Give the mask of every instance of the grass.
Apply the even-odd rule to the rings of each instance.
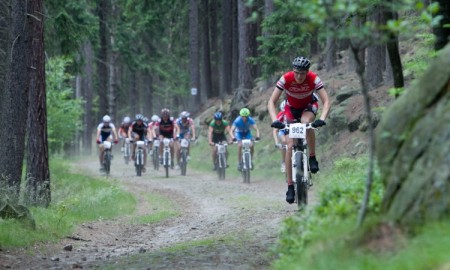
[[[357,159],[344,158],[335,162],[334,168],[324,172],[316,178],[319,202],[317,206],[306,211],[288,218],[284,221],[278,246],[272,251],[279,257],[272,265],[273,269],[376,269],[384,270],[389,269],[449,269],[450,261],[448,254],[448,243],[450,243],[450,220],[432,223],[420,228],[412,234],[408,234],[399,230],[387,235],[385,239],[391,244],[379,240],[380,236],[371,238],[377,240],[378,250],[369,249],[368,241],[370,233],[374,231],[379,232],[379,227],[384,224],[379,212],[383,191],[377,171],[371,199],[369,215],[364,228],[356,229],[356,218],[364,189],[367,160],[363,158]]]
[[[150,214],[136,217],[131,223],[146,224],[156,223],[169,218],[179,216],[180,212],[176,205],[171,202],[170,200],[165,197],[158,194],[152,194],[146,196],[146,200],[151,207],[152,211]]]
[[[36,222],[36,230],[32,230],[23,224],[15,220],[4,220],[0,219],[0,247],[5,248],[28,246],[39,241],[55,241],[71,233],[77,224],[88,221],[111,218],[131,213],[135,210],[136,201],[132,195],[124,191],[113,183],[98,179],[78,174],[68,173],[68,164],[59,160],[55,160],[51,162],[52,202],[48,208],[31,208],[30,210]]]

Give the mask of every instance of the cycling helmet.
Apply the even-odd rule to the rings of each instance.
[[[109,115],[105,115],[105,117],[104,115],[102,119],[103,121],[104,122],[106,123],[107,121],[108,123],[111,122],[111,117]]]
[[[143,117],[143,120],[144,122],[148,122],[149,119],[147,117]]]
[[[222,112],[218,111],[220,112],[216,112],[214,115],[214,119],[217,120],[222,120],[223,116]]]
[[[123,122],[126,124],[130,123],[131,121],[130,117],[126,116],[125,118],[124,116]]]
[[[136,114],[135,118],[136,116],[136,120],[140,120],[143,121],[144,117],[142,114]]]
[[[170,114],[170,110],[166,108],[163,108],[161,111],[161,115],[164,116],[165,115],[169,116]]]
[[[310,64],[311,66],[310,60],[304,57],[298,57],[293,60],[292,64],[294,68],[294,69],[299,70],[309,70]]]
[[[247,108],[243,108],[242,110],[241,108],[239,115],[240,113],[240,116],[246,117],[250,116],[250,110]]]
[[[279,109],[280,107],[280,111],[284,111],[286,103],[286,100],[283,100],[281,103]]]
[[[155,122],[159,121],[159,117],[157,115],[153,115],[151,118],[152,123],[153,122]]]
[[[181,118],[188,118],[190,114],[186,111],[183,111],[180,115]]]

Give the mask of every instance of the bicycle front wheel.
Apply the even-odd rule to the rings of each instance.
[[[111,159],[111,155],[110,151],[105,151],[104,158],[104,165],[105,173],[108,177],[110,173]]]
[[[250,183],[250,169],[251,163],[250,158],[250,154],[246,154],[244,155],[243,170],[243,175],[244,183]]]
[[[182,176],[186,176],[187,166],[187,154],[185,150],[182,150],[180,163],[182,164],[180,164],[181,174]]]
[[[297,202],[299,209],[307,205],[308,195],[308,184],[305,180],[306,173],[302,170],[304,169],[303,164],[303,155],[299,154],[296,158],[295,165],[296,163],[297,172],[295,178],[296,176],[296,196]]]

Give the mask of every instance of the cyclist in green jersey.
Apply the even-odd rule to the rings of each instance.
[[[214,115],[214,120],[212,120],[209,126],[209,130],[208,134],[209,144],[211,145],[211,149],[213,164],[213,170],[217,169],[216,168],[217,156],[215,144],[222,142],[227,142],[231,143],[234,138],[229,124],[227,121],[223,120],[223,116],[222,112],[216,112]],[[228,142],[225,132],[228,132],[231,138]],[[226,155],[228,159],[228,152],[227,150]]]

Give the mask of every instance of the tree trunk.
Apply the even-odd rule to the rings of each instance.
[[[210,18],[210,26],[211,48],[211,77],[212,97],[216,97],[220,96],[220,84],[219,61],[218,37],[217,9],[218,5],[217,0],[210,0],[209,14]]]
[[[139,107],[135,105],[138,105],[139,97],[137,86],[137,72],[129,69],[131,81],[131,85],[129,93],[129,105],[130,111],[132,114],[132,119],[138,112]]]
[[[202,64],[201,66],[202,70],[202,82],[201,87],[204,94],[203,96],[202,102],[206,101],[206,99],[211,98],[212,94],[212,90],[211,89],[212,85],[211,78],[211,60],[210,49],[209,22],[209,18],[208,14],[209,7],[208,0],[201,0],[202,7],[201,8],[203,16],[201,20],[201,25],[202,33],[201,38],[202,46],[201,44]]]
[[[152,76],[150,73],[146,73],[144,76],[144,86],[145,92],[144,109],[145,107],[144,113],[146,113],[147,114],[149,118],[154,114],[153,103],[153,83]]]
[[[0,116],[2,111],[2,100],[6,99],[3,96],[6,91],[6,84],[8,68],[9,44],[9,19],[10,13],[9,4],[10,0],[5,1],[0,1],[0,61]],[[1,122],[1,115],[0,120]]]
[[[239,89],[249,89],[246,91],[250,91],[253,85],[252,86],[253,79],[252,68],[249,62],[248,63],[248,58],[252,56],[252,50],[250,38],[251,37],[250,24],[246,21],[250,14],[250,8],[246,7],[245,0],[238,0],[238,14],[239,36],[239,60],[238,64],[239,80]]]
[[[107,23],[109,15],[110,0],[99,0],[98,17],[99,15],[99,34],[100,46],[99,57],[97,62],[98,76],[98,85],[99,107],[99,111],[100,117],[108,113],[108,61],[109,41],[108,43],[109,35],[108,27]]]
[[[232,1],[228,0],[223,0],[222,3],[222,61],[221,80],[220,95],[222,99],[226,94],[232,93],[231,92],[232,65],[232,57],[233,39],[232,30],[233,22]]]
[[[239,85],[239,41],[238,6],[238,1],[241,1],[239,0],[231,0],[233,4],[232,9],[232,56],[231,60],[232,64],[231,83],[231,87],[232,88],[228,89],[228,94],[232,94],[234,91],[234,89],[237,89]]]
[[[189,34],[190,40],[189,44],[190,52],[190,83],[191,93],[189,93],[191,97],[191,101],[190,110],[193,111],[201,102],[200,90],[199,55],[199,25],[198,0],[189,0]],[[196,89],[195,95],[192,95],[192,89]]]
[[[385,59],[384,55],[385,49],[380,43],[376,45],[372,45],[367,48],[367,70],[366,74],[367,78],[367,82],[369,89],[373,89],[383,84],[383,76],[382,76],[385,65]],[[373,12],[373,14],[369,16],[369,20],[373,21],[376,25],[382,25],[382,20],[381,11],[378,6]]]
[[[116,48],[116,38],[117,26],[116,26],[118,18],[116,0],[111,0],[111,12],[108,17],[109,27],[110,31],[108,31],[110,44],[109,42],[108,46],[109,51],[108,58],[108,72],[109,70],[108,79],[108,114],[110,115],[114,122],[118,122],[117,114],[116,101],[116,96],[118,85],[117,81],[118,71],[118,51]]]
[[[430,65],[428,69],[418,81],[392,104],[384,114],[383,120],[378,127],[377,138],[377,154],[382,178],[386,187],[382,207],[385,218],[405,224],[421,224],[425,222],[442,218],[450,214],[450,171],[449,167],[450,153],[450,130],[448,124],[450,120],[450,45],[447,45]],[[431,84],[429,78],[434,78]]]
[[[333,37],[329,37],[327,38],[326,47],[326,64],[325,62],[326,70],[328,71],[337,66],[336,57],[336,39]]]
[[[434,15],[437,16],[442,16],[442,18],[439,23],[434,29],[433,27],[433,32],[436,37],[435,48],[435,50],[439,50],[443,48],[449,41],[450,37],[450,27],[447,26],[450,25],[450,1],[446,0],[437,0],[434,2],[438,2],[440,7],[438,13]]]
[[[83,95],[85,102],[84,109],[84,124],[83,139],[83,143],[84,154],[90,155],[92,152],[92,134],[94,126],[93,125],[92,113],[93,85],[93,63],[94,55],[91,43],[88,41],[84,43],[82,50],[82,56],[84,60],[83,72],[82,81]]]
[[[29,57],[29,76],[28,80],[29,92],[29,97],[28,122],[27,126],[28,130],[28,146],[26,182],[26,187],[25,198],[27,205],[47,207],[50,203],[51,199],[49,163],[47,124],[46,97],[45,70],[44,39],[44,23],[43,0],[27,0],[28,20],[27,27],[29,30],[29,40],[27,53]]]
[[[6,184],[7,188],[7,192],[12,200],[18,200],[18,194],[19,196],[25,147],[25,140],[28,105],[28,73],[27,62],[28,64],[27,44],[28,40],[26,6],[20,1],[11,1],[10,26],[10,35],[8,41],[7,70],[6,85],[2,94],[0,120],[0,143],[0,175],[1,187]]]

